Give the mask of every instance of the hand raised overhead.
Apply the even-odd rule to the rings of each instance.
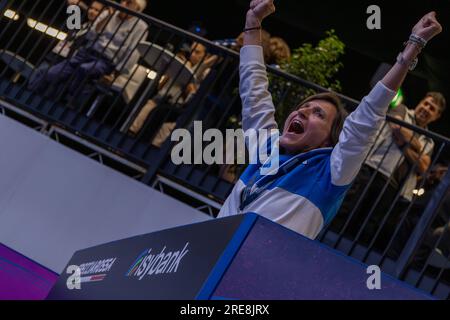
[[[434,11],[429,13],[422,17],[419,21],[414,27],[412,31],[415,34],[419,36],[425,40],[428,41],[430,40],[437,35],[442,32],[442,27],[438,21],[436,17],[436,13]]]
[[[253,0],[250,4],[250,8],[247,13],[247,19],[251,18],[256,19],[257,19],[260,25],[261,23],[266,17],[275,12],[275,6],[273,2],[273,0]]]

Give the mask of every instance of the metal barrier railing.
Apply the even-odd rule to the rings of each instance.
[[[241,165],[175,165],[169,160],[174,143],[170,139],[170,133],[177,128],[193,130],[193,121],[202,121],[203,128],[233,129],[240,126],[241,105],[238,92],[238,53],[150,16],[138,13],[106,0],[96,1],[104,5],[99,11],[107,9],[98,15],[83,13],[84,32],[66,30],[66,1],[11,0],[1,2],[0,37],[0,97],[44,119],[50,124],[60,126],[147,169],[143,182],[152,185],[157,175],[219,202],[225,200],[245,166]],[[397,159],[391,176],[380,177],[378,172],[395,146],[392,142],[376,167],[362,169],[361,175],[366,174],[366,182],[359,186],[355,183],[335,221],[325,229],[319,237],[321,241],[364,262],[379,265],[386,271],[440,297],[448,298],[449,290],[449,217],[444,215],[449,196],[449,173],[439,183],[429,184],[434,166],[448,157],[450,140],[428,131],[388,116],[385,128],[394,123],[426,137],[435,144],[431,165],[419,175],[417,162],[408,166],[405,177],[420,176],[419,181],[409,199],[404,198],[403,187],[407,180],[397,181],[395,175],[400,168],[404,169],[403,159]],[[268,65],[274,102],[279,110],[313,92],[322,92],[326,89],[284,72]],[[358,101],[340,95],[349,112],[357,106]],[[375,145],[384,137],[381,130]]]

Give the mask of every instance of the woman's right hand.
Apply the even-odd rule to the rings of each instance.
[[[247,27],[251,27],[260,26],[263,20],[268,16],[275,12],[275,6],[272,0],[252,0],[250,4],[250,8],[247,13]]]

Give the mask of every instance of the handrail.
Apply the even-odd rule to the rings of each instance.
[[[392,122],[400,125],[403,127],[407,128],[416,132],[443,143],[450,145],[450,138],[448,138],[444,136],[417,126],[403,121],[393,117],[387,114],[386,119],[390,122]]]

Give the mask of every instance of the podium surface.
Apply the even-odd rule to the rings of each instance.
[[[246,214],[180,227],[118,241],[76,252],[66,267],[78,265],[80,274],[63,272],[47,299],[168,299],[187,300],[228,299],[245,300],[312,299],[364,299],[403,300],[432,299],[432,297],[385,274],[380,273],[381,289],[370,290],[366,282],[371,275],[367,273],[367,266],[255,214]]]

